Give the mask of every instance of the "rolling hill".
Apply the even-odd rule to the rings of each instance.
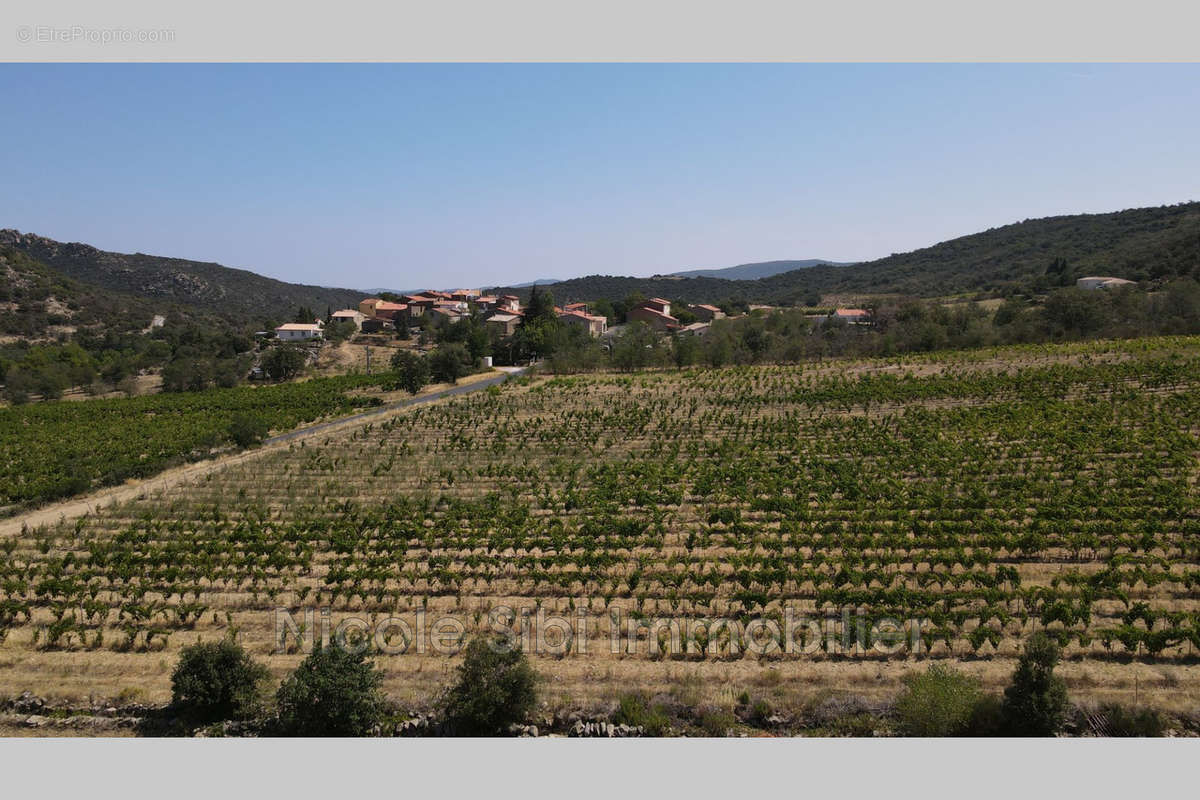
[[[33,234],[5,229],[0,231],[0,248],[10,248],[50,267],[65,277],[102,289],[147,299],[178,303],[238,320],[291,317],[299,306],[307,306],[321,313],[328,307],[356,306],[363,294],[356,290],[294,284],[214,263],[140,254],[124,254],[100,250],[87,244],[59,242]]]
[[[1200,277],[1200,202],[1097,214],[1067,215],[1028,220],[949,240],[926,248],[847,266],[813,266],[753,280],[730,280],[713,277],[660,276],[641,278],[595,275],[548,285],[558,303],[602,298],[621,299],[633,292],[692,302],[715,302],[732,297],[760,303],[801,303],[812,294],[906,294],[929,297],[968,292],[1001,291],[1008,287],[1029,287],[1045,279],[1047,268],[1059,258],[1067,263],[1064,279],[1092,274],[1111,275],[1135,280],[1164,279],[1179,276]]]
[[[736,280],[753,280],[768,277],[785,272],[819,266],[846,266],[854,262],[835,262],[823,259],[808,259],[804,260],[781,260],[743,264],[726,268],[708,269],[698,269],[669,273],[672,277],[709,277]]]

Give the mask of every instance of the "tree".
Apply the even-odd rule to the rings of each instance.
[[[436,348],[428,357],[431,378],[436,382],[456,383],[459,378],[467,375],[474,366],[474,361],[464,345],[460,343],[447,343]]]
[[[379,689],[383,676],[365,656],[365,651],[338,645],[323,648],[318,642],[313,651],[282,684],[277,693],[280,729],[285,735],[313,737],[318,736],[351,737],[369,735],[374,727],[382,721],[387,704]]]
[[[1004,692],[1003,717],[1007,733],[1018,736],[1052,736],[1061,729],[1067,706],[1067,693],[1065,682],[1053,673],[1061,653],[1059,646],[1043,632],[1037,632],[1028,639],[1009,687]]]
[[[259,709],[263,683],[270,677],[269,669],[253,660],[243,648],[230,637],[218,642],[200,643],[184,647],[172,675],[172,706],[182,715],[197,722],[210,723],[225,720],[245,719],[253,716]]]
[[[399,385],[410,393],[416,395],[430,380],[430,367],[429,360],[423,356],[407,350],[400,350],[392,357],[391,368],[397,373]]]
[[[904,679],[905,688],[895,704],[895,710],[904,732],[909,736],[932,737],[960,736],[967,733],[975,710],[983,696],[977,680],[945,665],[935,664],[925,672],[909,674]]]
[[[524,653],[504,639],[475,638],[467,646],[463,663],[457,668],[458,679],[443,698],[443,713],[456,734],[470,736],[491,736],[504,734],[512,724],[524,721],[534,709],[537,698],[536,686],[538,678]]]
[[[293,321],[297,323],[312,323],[316,321],[317,317],[315,313],[310,307],[304,306],[300,306]]]
[[[614,365],[623,370],[630,371],[643,368],[653,363],[657,355],[658,334],[645,323],[638,321],[628,325],[624,332],[613,342],[612,358]]]
[[[235,415],[231,421],[229,428],[229,434],[231,438],[239,447],[246,448],[260,443],[268,433],[268,425],[261,417],[245,413]]]
[[[263,355],[260,364],[265,374],[271,379],[277,381],[287,380],[299,374],[307,362],[307,355],[302,349],[290,346],[282,346],[273,348]]]

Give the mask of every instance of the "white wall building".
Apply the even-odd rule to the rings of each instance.
[[[323,339],[323,323],[318,321],[313,323],[288,323],[275,328],[276,337],[282,341],[303,341]]]

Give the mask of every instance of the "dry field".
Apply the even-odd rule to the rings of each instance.
[[[7,636],[0,648],[0,693],[166,699],[177,648],[232,632],[281,676],[301,659],[293,637],[276,653],[276,608],[287,609],[297,624],[313,608],[313,625],[370,629],[391,617],[409,626],[406,652],[378,656],[390,695],[417,705],[433,697],[457,661],[420,632],[441,618],[475,633],[507,621],[536,642],[540,617],[546,644],[534,657],[552,703],[592,703],[637,687],[725,703],[747,688],[783,707],[842,691],[882,700],[896,693],[902,675],[932,659],[952,659],[996,689],[1008,680],[1021,639],[1035,629],[1052,630],[1066,646],[1062,673],[1076,698],[1139,700],[1177,711],[1200,708],[1200,515],[1197,511],[1200,338],[1006,349],[885,361],[524,380],[394,415],[232,463],[184,484],[71,521],[5,538],[0,610]],[[393,624],[378,639],[393,652],[405,648],[403,625]],[[565,619],[577,634],[567,649],[545,617]],[[903,641],[883,648],[872,636],[899,627]],[[528,628],[500,612],[528,610]],[[849,635],[838,627],[845,615],[856,623]]]

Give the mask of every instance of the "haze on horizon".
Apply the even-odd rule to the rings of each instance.
[[[88,65],[0,64],[0,91],[13,113],[0,131],[8,191],[0,198],[0,226],[114,250],[213,261],[290,281],[357,288],[488,285],[600,273],[638,276],[780,259],[869,260],[1028,218],[1167,204],[1195,199],[1200,177],[1195,135],[1200,128],[1200,65],[719,65],[344,65]]]

